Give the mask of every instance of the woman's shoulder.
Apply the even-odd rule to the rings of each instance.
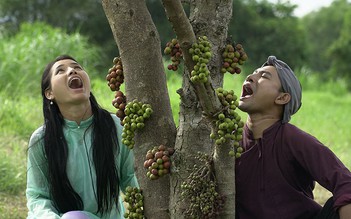
[[[44,125],[43,125],[39,127],[32,133],[31,137],[42,136],[43,136],[44,132]]]
[[[117,126],[121,126],[121,122],[120,118],[115,115],[117,114],[111,113],[110,114],[111,116]]]
[[[31,136],[29,142],[29,146],[30,146],[37,143],[39,141],[43,138],[44,134],[44,127],[43,125],[39,127],[31,134]]]

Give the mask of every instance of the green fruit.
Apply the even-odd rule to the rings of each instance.
[[[225,119],[225,115],[222,113],[221,112],[218,116],[219,121],[220,120],[224,120]]]
[[[144,123],[140,122],[141,123],[137,123],[137,128],[140,129],[144,127],[146,125]]]
[[[169,55],[171,52],[171,48],[170,47],[166,47],[164,51],[164,54]]]

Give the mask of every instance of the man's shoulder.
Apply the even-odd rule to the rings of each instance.
[[[295,125],[290,123],[285,123],[281,126],[283,127],[282,129],[284,137],[284,138],[288,138],[294,141],[300,141],[298,142],[305,141],[313,141],[317,140],[316,137],[307,132],[308,131],[303,130]]]

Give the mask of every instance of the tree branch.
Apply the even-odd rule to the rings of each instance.
[[[184,10],[180,0],[162,0],[163,5],[169,21],[172,23],[174,31],[176,35],[181,48],[183,52],[183,56],[186,69],[188,69],[184,73],[188,80],[190,80],[190,71],[194,68],[195,64],[189,51],[193,43],[197,41],[195,34],[187,16]],[[209,78],[208,83],[192,83],[199,102],[205,115],[211,116],[222,110],[222,107],[216,94]]]

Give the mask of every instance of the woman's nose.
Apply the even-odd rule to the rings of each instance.
[[[69,74],[69,75],[76,74],[77,74],[76,70],[73,68],[69,68],[69,72],[68,70]]]

